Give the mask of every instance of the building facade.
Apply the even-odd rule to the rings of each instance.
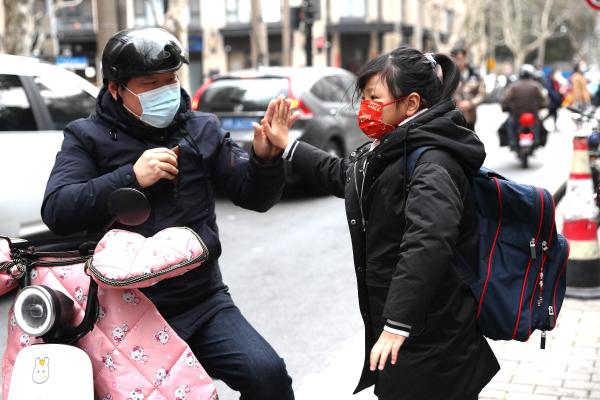
[[[312,29],[313,64],[340,67],[355,71],[367,60],[383,52],[390,51],[402,43],[424,50],[432,50],[448,43],[451,32],[458,28],[455,23],[465,12],[464,1],[453,0],[312,0],[319,8],[319,17],[314,22]],[[250,66],[250,0],[226,0],[216,7],[213,0],[200,0],[202,13],[201,20],[206,45],[203,53],[205,74],[246,68]],[[282,65],[282,20],[283,0],[262,0],[263,19],[267,25],[269,57],[269,65]],[[290,33],[292,46],[292,66],[306,66],[306,36],[301,26]],[[290,8],[299,7],[303,0],[288,0]]]
[[[464,36],[460,31],[469,0],[310,0],[318,9],[312,28],[312,64],[317,65],[342,67],[355,72],[369,59],[381,53],[390,51],[402,43],[427,51],[441,49],[446,51]],[[188,26],[190,65],[190,88],[197,88],[208,75],[251,67],[251,0],[189,0],[189,15]],[[81,68],[83,60],[87,60],[89,76],[93,71],[93,61],[96,55],[97,18],[94,11],[98,0],[82,0],[76,4],[56,10],[59,52],[63,60],[71,58],[80,61],[73,64],[73,69]],[[123,28],[162,25],[169,0],[119,0],[118,27]],[[262,18],[266,26],[269,65],[283,65],[283,20],[284,0],[261,0]],[[305,24],[300,23],[298,27],[289,31],[292,66],[303,66],[307,64]],[[36,13],[44,12],[46,0],[36,0]],[[304,0],[287,0],[292,10],[297,10]],[[480,55],[471,55],[477,61]]]

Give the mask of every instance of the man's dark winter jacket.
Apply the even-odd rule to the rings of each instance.
[[[463,399],[477,394],[499,369],[498,362],[478,329],[475,318],[476,300],[450,264],[455,252],[459,252],[475,266],[478,246],[478,219],[468,177],[481,166],[485,157],[484,147],[474,133],[464,127],[464,118],[450,101],[435,106],[393,131],[373,150],[367,145],[354,152],[348,163],[301,142],[293,153],[293,168],[337,196],[345,198],[347,216],[352,242],[360,309],[365,325],[365,361],[357,392],[376,383],[375,393],[383,399]],[[382,373],[369,372],[369,353],[388,320],[412,327],[395,366],[388,363]],[[437,147],[423,154],[409,183],[405,181],[406,155],[418,147],[428,145]]]
[[[64,140],[48,182],[42,207],[42,219],[54,233],[66,234],[84,231],[101,232],[111,219],[107,207],[107,199],[114,190],[125,187],[139,188],[132,167],[145,150],[158,147],[172,148],[178,144],[181,152],[178,161],[179,176],[177,182],[162,180],[152,186],[142,190],[149,199],[152,211],[148,220],[140,226],[123,228],[149,236],[167,227],[186,226],[196,231],[208,247],[209,259],[206,264],[181,276],[163,281],[142,291],[151,299],[177,332],[185,339],[217,311],[233,304],[221,276],[218,261],[221,251],[215,212],[215,192],[225,193],[236,205],[264,213],[280,199],[284,183],[284,169],[282,160],[263,163],[241,150],[220,127],[215,115],[190,111],[189,96],[182,90],[181,106],[172,124],[164,129],[156,129],[144,125],[131,115],[104,88],[99,94],[95,115],[72,122],[64,129]]]
[[[537,116],[540,109],[546,106],[547,101],[543,93],[543,88],[538,82],[533,79],[525,78],[517,81],[510,85],[502,101],[502,109],[509,111],[512,117],[517,121],[521,114],[527,112],[532,113]]]

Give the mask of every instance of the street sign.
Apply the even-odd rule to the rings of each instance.
[[[56,59],[55,64],[62,67],[73,70],[85,69],[88,65],[88,58],[83,56],[73,57],[61,56],[57,56]]]
[[[590,6],[591,7],[596,10],[600,10],[600,0],[586,0],[587,2]]]

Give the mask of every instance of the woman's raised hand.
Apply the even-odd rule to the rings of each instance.
[[[261,126],[271,144],[281,150],[283,150],[288,146],[289,140],[289,129],[295,122],[298,119],[299,115],[291,112],[290,101],[281,96],[276,99],[272,100],[265,115],[265,118],[261,122]]]
[[[276,146],[272,144],[262,126],[256,123],[253,123],[254,136],[253,145],[254,152],[257,157],[263,160],[272,160],[280,154],[282,150]],[[275,106],[276,100],[272,100],[269,105],[264,118],[261,123],[268,117],[271,118],[275,111]]]

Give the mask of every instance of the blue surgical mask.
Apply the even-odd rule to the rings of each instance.
[[[125,86],[124,87],[139,99],[142,110],[141,116],[138,116],[123,104],[124,107],[131,113],[135,115],[143,122],[151,126],[158,128],[165,128],[172,122],[180,106],[180,82],[167,85],[148,91],[138,94],[135,93]]]

